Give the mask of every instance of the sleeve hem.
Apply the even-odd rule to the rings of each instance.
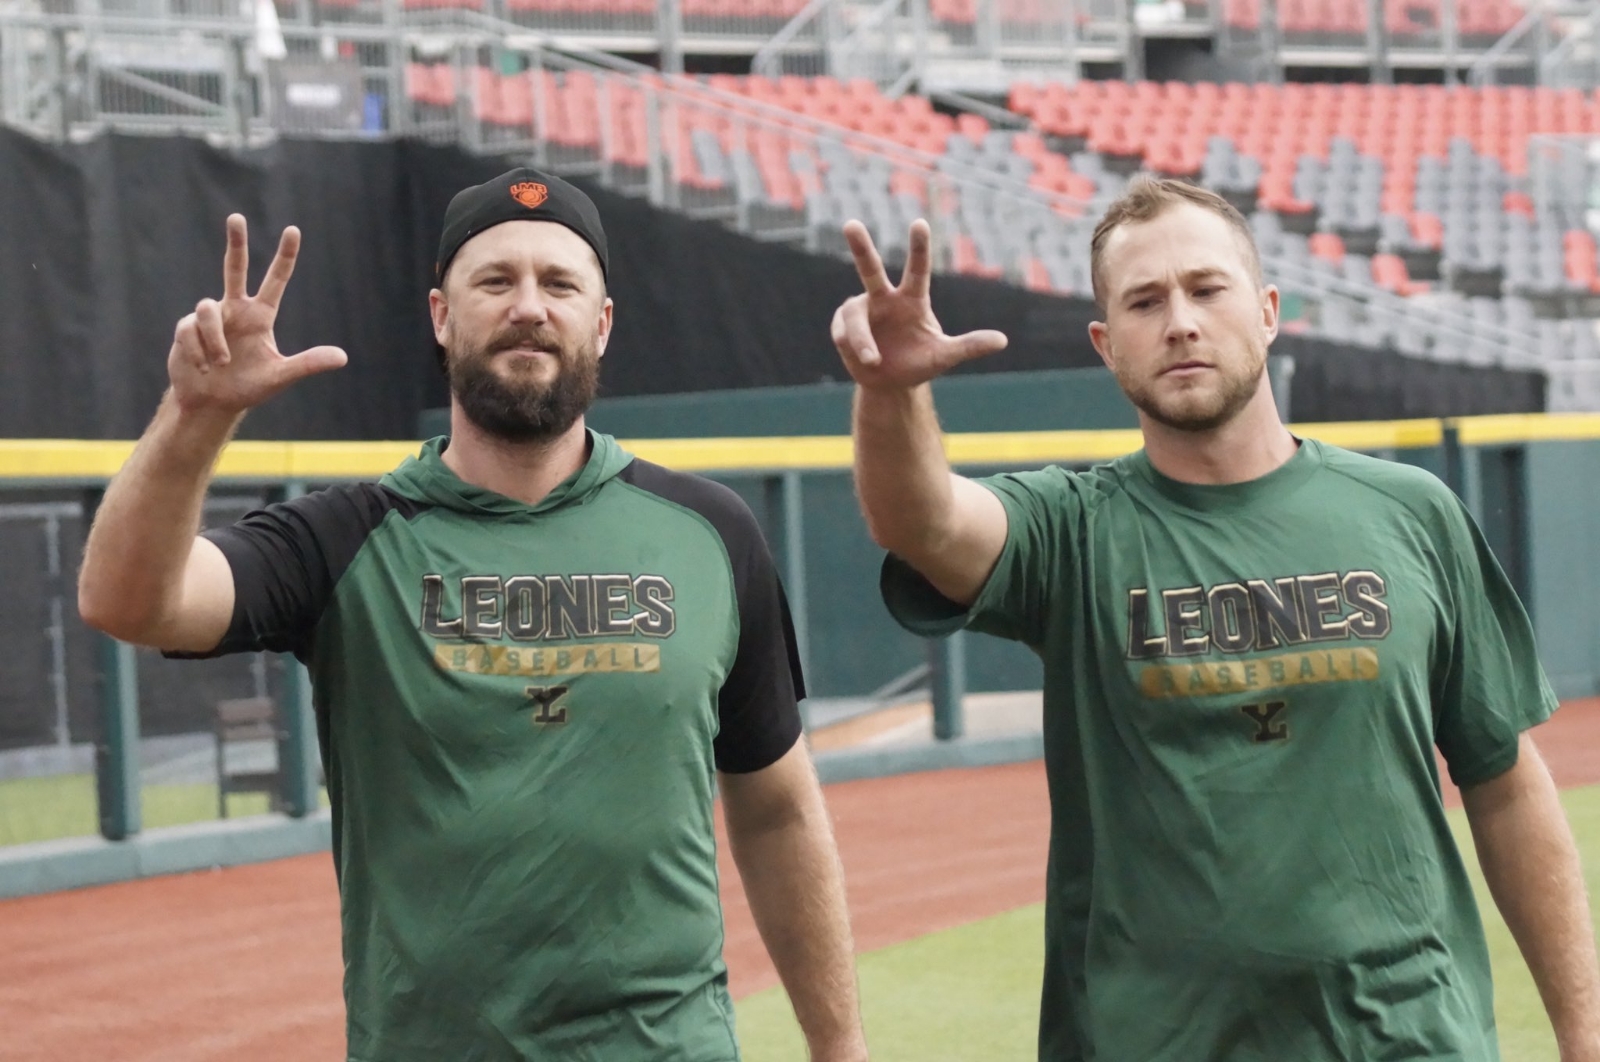
[[[796,724],[793,728],[786,728],[788,735],[787,741],[775,740],[755,754],[739,757],[722,758],[717,756],[715,766],[717,771],[726,774],[751,774],[771,766],[790,752],[802,738],[803,730]],[[794,715],[798,724],[798,711]]]
[[[1519,759],[1521,735],[1547,721],[1559,707],[1559,703],[1552,698],[1544,701],[1536,717],[1529,720],[1517,731],[1516,739],[1510,743],[1508,748],[1486,761],[1474,765],[1472,770],[1458,770],[1451,765],[1449,772],[1450,780],[1459,789],[1466,789],[1489,782],[1515,767]]]

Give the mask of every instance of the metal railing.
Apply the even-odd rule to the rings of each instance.
[[[813,0],[753,55],[752,71],[772,76],[784,73],[829,74],[839,77],[868,77],[883,85],[995,92],[1020,75],[1074,81],[1085,62],[1121,64],[1125,76],[1138,77],[1136,50],[1129,45],[1137,31],[1135,12],[1154,9],[1132,0]],[[1210,2],[1200,6],[1204,18],[1181,17],[1164,20],[1146,17],[1148,33],[1173,32],[1184,26],[1211,28]],[[1162,3],[1161,14],[1169,14],[1170,5]]]
[[[1544,4],[1533,4],[1517,23],[1473,61],[1468,71],[1467,83],[1478,87],[1496,84],[1498,75],[1504,67],[1534,63],[1549,50],[1547,12]]]
[[[1582,11],[1567,18],[1565,32],[1539,60],[1539,84],[1555,87],[1593,88],[1600,85],[1600,4],[1588,3]]]

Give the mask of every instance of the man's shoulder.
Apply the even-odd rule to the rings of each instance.
[[[1405,510],[1417,516],[1432,519],[1457,504],[1454,492],[1436,475],[1427,469],[1399,461],[1375,457],[1317,441],[1326,471],[1345,481],[1352,490],[1376,506],[1390,506]]]
[[[1001,493],[1030,494],[1043,503],[1081,508],[1091,508],[1123,492],[1130,471],[1125,458],[1077,470],[1054,464],[1032,470],[1004,472],[978,480]]]
[[[761,541],[761,530],[758,521],[746,502],[736,491],[724,484],[697,474],[679,471],[636,457],[615,476],[616,480],[666,505],[691,512],[699,516],[718,533],[730,553],[744,552],[754,541]]]

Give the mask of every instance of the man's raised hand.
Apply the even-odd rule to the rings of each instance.
[[[854,381],[865,388],[911,388],[931,380],[964,361],[998,352],[1008,344],[1005,334],[994,330],[979,330],[956,336],[946,336],[932,311],[929,293],[931,274],[931,233],[926,221],[919,219],[911,225],[908,257],[899,286],[891,285],[868,231],[860,221],[849,220],[843,229],[865,291],[847,300],[836,310],[831,327],[833,341]]]
[[[177,326],[168,366],[174,397],[182,409],[239,414],[262,403],[304,377],[344,366],[348,357],[342,349],[331,346],[317,346],[292,356],[284,356],[278,349],[272,329],[300,247],[300,232],[292,226],[284,230],[275,256],[255,296],[247,295],[248,253],[245,217],[234,213],[227,220],[227,247],[224,260],[224,291],[222,300],[204,299]]]

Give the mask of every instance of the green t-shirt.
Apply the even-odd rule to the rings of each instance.
[[[753,772],[774,762],[798,740],[801,685],[788,606],[752,514],[728,488],[634,459],[607,437],[593,434],[587,465],[534,507],[461,482],[442,461],[440,439],[379,483],[336,487],[258,512],[208,534],[228,557],[238,592],[233,624],[217,651],[291,650],[307,662],[312,676],[340,884],[350,1062],[729,1062],[739,1057],[726,981],[713,819],[714,771]]]
[[[1428,473],[1306,440],[1287,464],[1254,482],[1203,488],[1160,476],[1142,452],[1078,475],[1056,468],[983,480],[1004,504],[1010,527],[998,565],[970,610],[961,610],[894,557],[885,564],[884,598],[903,625],[926,635],[967,627],[1027,643],[1043,658],[1045,749],[1052,808],[1040,1057],[1048,1062],[1288,1062],[1497,1059],[1489,962],[1474,898],[1442,806],[1435,745],[1461,786],[1487,781],[1514,765],[1521,731],[1547,718],[1557,704],[1538,664],[1527,614],[1456,496]]]

